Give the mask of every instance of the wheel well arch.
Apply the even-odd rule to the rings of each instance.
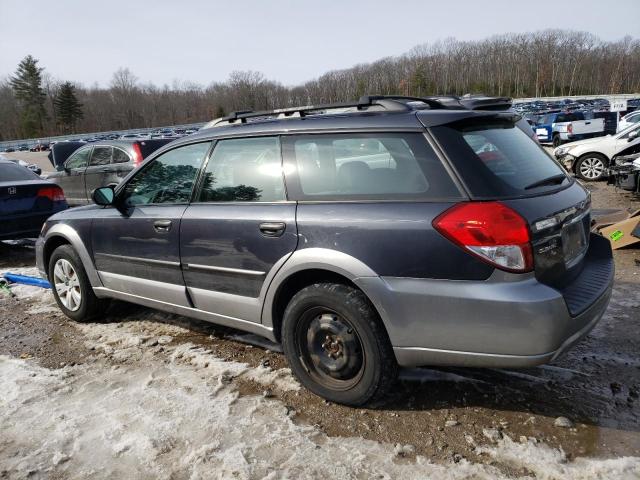
[[[67,244],[71,246],[71,242],[65,237],[60,235],[54,235],[47,239],[43,249],[43,255],[44,267],[48,274],[49,262],[50,258],[53,253],[59,246]]]
[[[380,317],[379,312],[367,294],[352,281],[344,275],[330,270],[319,268],[314,268],[297,271],[293,273],[280,283],[275,294],[271,312],[273,333],[276,340],[281,342],[281,329],[284,313],[288,304],[295,294],[307,286],[317,283],[337,283],[349,286],[359,290],[365,295]],[[385,324],[381,320],[381,326],[386,330]]]

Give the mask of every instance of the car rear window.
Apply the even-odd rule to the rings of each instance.
[[[511,120],[505,119],[493,119],[489,120],[485,118],[462,121],[432,128],[433,133],[440,143],[473,196],[477,198],[503,198],[534,194],[547,190],[558,188],[558,184],[543,185],[534,188],[530,187],[545,179],[563,174],[563,170],[542,148]]]
[[[288,196],[303,200],[426,200],[460,198],[460,193],[438,157],[421,134],[401,133],[355,134],[319,134],[285,137],[285,171],[289,171],[287,182],[292,184]]]
[[[0,164],[0,182],[13,181],[34,180],[38,178],[34,173],[27,169],[23,167],[13,164]]]
[[[558,114],[555,121],[556,123],[569,122],[575,121],[582,120],[584,119],[584,115],[581,113],[567,113],[563,114]]]

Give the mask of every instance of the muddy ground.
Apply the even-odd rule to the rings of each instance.
[[[611,304],[603,319],[588,337],[562,358],[550,365],[520,370],[474,369],[415,369],[403,371],[397,389],[383,402],[365,409],[354,409],[328,403],[306,391],[273,388],[247,378],[237,379],[237,390],[241,396],[263,395],[283,403],[299,425],[309,425],[333,438],[359,437],[393,445],[410,445],[402,455],[410,460],[417,454],[437,464],[465,461],[493,465],[509,476],[531,474],[531,470],[521,465],[514,466],[483,453],[478,446],[491,443],[503,435],[520,442],[542,443],[562,450],[569,461],[578,457],[613,458],[640,455],[640,289],[639,249],[630,247],[615,252],[616,282]],[[51,307],[38,308],[39,301],[26,297],[0,295],[0,355],[22,359],[53,370],[95,362],[99,355],[106,366],[129,362],[107,355],[87,343],[87,333]],[[170,315],[156,316],[146,308],[114,302],[97,328],[117,329],[121,324],[134,325],[139,319],[183,328],[172,335],[172,345],[198,345],[225,360],[276,370],[286,368],[286,362],[275,346],[270,349],[252,345],[252,338],[229,329]],[[594,210],[616,208],[640,208],[639,200],[599,182],[590,186]],[[34,265],[33,245],[25,242],[14,244],[0,243],[0,272]],[[568,428],[554,425],[558,417],[566,417],[572,425]],[[0,479],[2,475],[2,445],[0,441]],[[144,331],[146,322],[137,326]]]

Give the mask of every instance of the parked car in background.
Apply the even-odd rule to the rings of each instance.
[[[609,135],[602,137],[574,142],[557,148],[553,152],[554,156],[570,171],[574,173],[583,180],[592,181],[602,180],[608,175],[607,170],[613,157],[622,150],[640,143],[640,124],[636,124],[614,135]]]
[[[143,138],[147,138],[147,135],[142,134],[138,133],[132,133],[130,134],[124,134],[118,137],[119,139],[126,140],[134,140]]]
[[[34,145],[32,145],[29,149],[29,151],[33,152],[44,151],[48,151],[49,149],[49,144],[47,143],[38,143]]]
[[[94,191],[95,205],[54,216],[46,223],[36,245],[37,268],[57,287],[52,290],[61,311],[76,321],[86,321],[104,313],[107,299],[119,299],[260,334],[281,343],[290,368],[305,387],[330,401],[357,406],[379,398],[392,387],[398,368],[430,365],[505,368],[539,365],[556,359],[594,327],[609,305],[614,269],[610,241],[590,232],[590,196],[583,186],[568,174],[534,141],[528,124],[510,110],[510,99],[481,97],[400,97],[366,96],[353,103],[253,113],[234,114],[193,135],[182,138],[156,152],[118,186]],[[70,300],[67,286],[69,277],[80,279]]]
[[[41,168],[37,165],[35,164],[31,164],[25,161],[20,159],[4,158],[4,159],[15,163],[34,172],[36,175],[40,175],[42,172]]]
[[[617,131],[620,132],[628,128],[633,125],[640,123],[640,109],[631,112],[620,118],[618,124]]]
[[[91,203],[91,193],[97,188],[107,186],[115,186],[145,159],[149,155],[162,146],[172,141],[171,139],[162,139],[146,140],[137,139],[131,140],[102,141],[89,144],[78,142],[64,142],[55,145],[49,158],[56,169],[54,173],[50,174],[47,178],[62,187],[69,204],[74,206]]]
[[[18,151],[29,151],[29,148],[27,144],[22,144],[17,147]]]
[[[536,123],[535,129],[538,139],[541,143],[551,143],[556,147],[564,143],[596,136],[604,134],[604,119],[596,119],[586,120],[583,112],[559,112],[555,113],[551,113],[541,116]]]
[[[68,208],[62,189],[52,182],[44,180],[31,171],[11,161],[0,159],[0,240],[37,237],[44,223],[49,216]]]

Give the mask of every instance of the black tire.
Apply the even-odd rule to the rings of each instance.
[[[587,153],[580,157],[576,162],[575,169],[575,173],[577,177],[585,181],[596,181],[603,180],[607,175],[608,160],[604,155],[597,153]]]
[[[398,368],[390,341],[379,317],[372,304],[360,290],[346,285],[329,283],[318,283],[306,287],[298,292],[290,301],[284,313],[282,332],[283,349],[293,373],[308,390],[332,402],[356,406],[375,401],[384,396],[396,380]]]
[[[78,255],[70,245],[62,245],[55,249],[49,260],[48,271],[48,277],[51,284],[54,297],[59,307],[64,314],[73,320],[80,322],[86,322],[91,320],[103,313],[108,304],[108,300],[103,300],[96,297],[94,293],[82,263]],[[55,271],[56,265],[60,260],[68,262],[72,268],[78,285],[75,289],[80,295],[80,299],[77,303],[77,308],[70,307],[65,304],[66,300],[61,297],[56,286],[56,281],[60,280]],[[63,297],[66,297],[63,291]]]
[[[555,148],[559,147],[563,143],[559,135],[557,134],[556,133],[553,137],[552,142],[552,146]]]

